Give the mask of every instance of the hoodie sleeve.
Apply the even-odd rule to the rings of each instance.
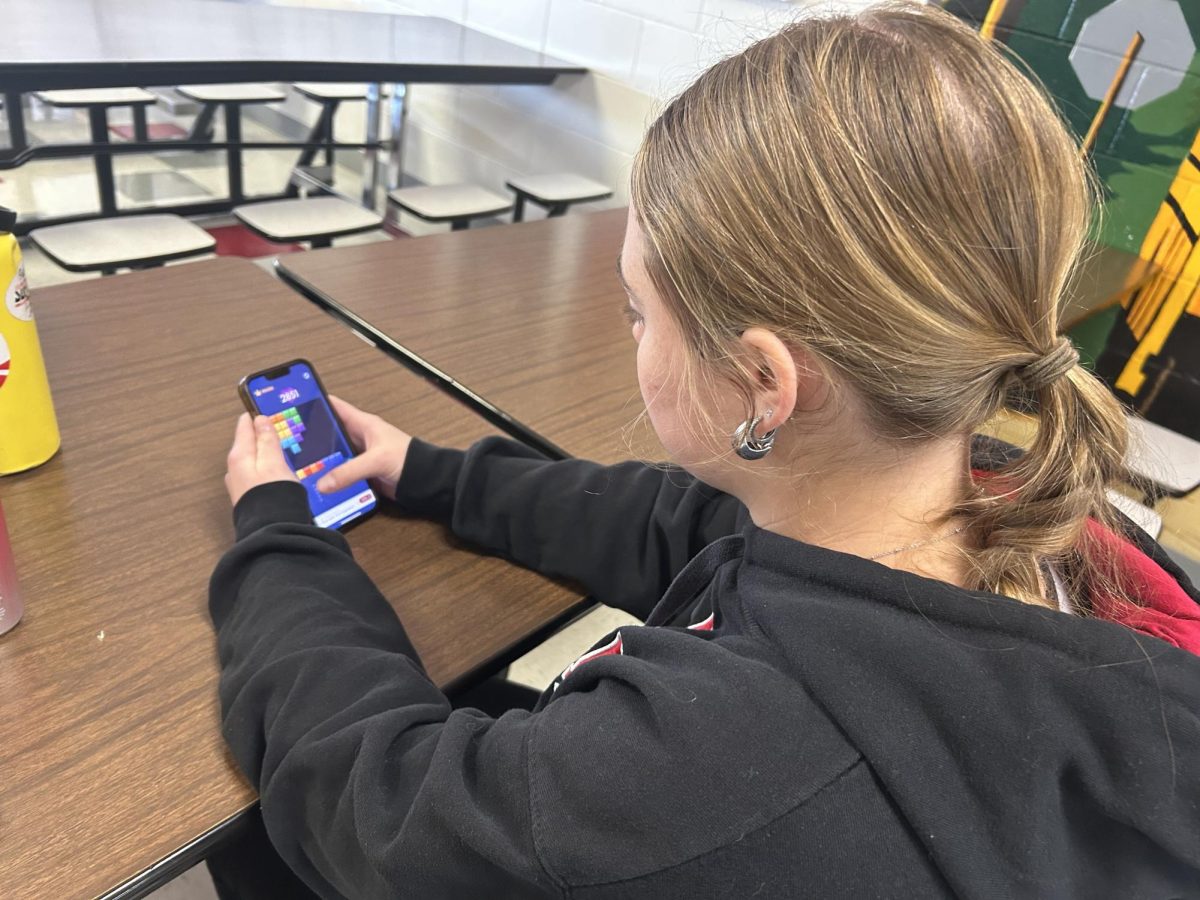
[[[427,676],[397,616],[353,559],[341,534],[312,526],[303,488],[283,482],[255,487],[234,510],[238,541],[218,564],[210,583],[210,611],[217,630],[224,735],[239,766],[260,794],[267,831],[282,858],[319,896],[364,898],[477,896],[485,884],[490,897],[559,897],[562,893],[541,866],[533,841],[528,799],[527,760],[531,715],[519,710],[493,720],[474,710],[455,710]]]
[[[465,451],[447,449],[414,440],[397,490],[397,501],[406,511],[448,523],[456,535],[479,547],[551,577],[565,578],[577,583],[598,600],[645,620],[678,571],[708,543],[739,530],[748,513],[738,500],[708,486],[679,469],[629,462],[607,466],[581,460],[550,461],[523,445],[503,438],[487,438]]]

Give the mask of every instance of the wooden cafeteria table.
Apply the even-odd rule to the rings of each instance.
[[[224,258],[34,291],[34,305],[62,432],[63,448],[49,463],[26,473],[0,478],[0,492],[25,602],[24,620],[0,640],[0,772],[0,898],[139,897],[198,861],[256,800],[233,765],[219,733],[215,644],[207,613],[207,581],[218,558],[232,542],[231,512],[221,477],[240,406],[234,387],[242,375],[298,356],[311,360],[330,390],[438,442],[464,445],[492,431],[481,419],[383,357],[249,262]],[[481,557],[455,544],[439,526],[382,511],[347,534],[356,557],[393,602],[434,680],[445,687],[486,665],[502,666],[538,631],[570,618],[581,605],[578,594],[495,558]]]
[[[568,454],[608,462],[633,456],[663,458],[646,422],[636,376],[635,345],[620,310],[626,300],[615,271],[625,224],[626,210],[610,210],[427,237],[282,256],[276,264],[283,279],[403,362],[439,383],[505,430],[552,455]]]

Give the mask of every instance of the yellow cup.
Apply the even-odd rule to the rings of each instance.
[[[0,206],[0,290],[4,290],[4,303],[0,311],[0,474],[10,474],[40,465],[52,457],[61,444],[48,381],[29,298],[19,245],[11,231],[15,224],[16,214]]]

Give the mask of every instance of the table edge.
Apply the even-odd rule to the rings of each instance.
[[[460,382],[334,299],[288,268],[282,259],[276,258],[273,269],[283,283],[346,326],[360,338],[463,404],[503,432],[554,460],[568,459],[571,455],[553,442]]]
[[[543,66],[503,64],[454,64],[296,60],[111,61],[107,60],[45,61],[21,63],[0,63],[0,82],[7,92],[95,87],[152,86],[186,83],[197,84],[252,81],[367,81],[460,84],[549,84],[562,74],[587,74],[587,67],[554,60]]]

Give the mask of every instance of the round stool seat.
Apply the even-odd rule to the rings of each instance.
[[[338,100],[366,100],[369,87],[368,83],[332,83],[298,82],[291,85],[297,92],[309,99],[319,102]],[[381,89],[381,96],[387,96],[387,89]]]
[[[64,269],[81,272],[127,267],[147,266],[211,252],[216,243],[212,235],[180,216],[169,214],[154,214],[101,219],[38,228],[30,232],[29,237],[45,254]]]
[[[502,213],[512,208],[512,198],[500,195],[473,184],[456,184],[403,188],[389,192],[388,198],[403,209],[431,222],[441,222],[463,220]]]
[[[569,203],[606,199],[612,196],[612,189],[606,185],[572,173],[552,173],[540,175],[523,176],[506,181],[506,186],[525,195],[542,204]]]
[[[127,87],[123,88],[105,88],[37,91],[34,95],[41,101],[52,106],[66,108],[76,108],[122,106],[146,106],[156,104],[158,97],[152,93],[139,87]]]
[[[249,83],[193,85],[178,86],[174,89],[184,96],[197,102],[217,104],[222,103],[265,103],[280,102],[286,99],[285,94],[275,88],[265,84]]]
[[[282,243],[325,239],[373,230],[382,226],[384,218],[373,211],[337,197],[323,196],[307,198],[290,199],[243,205],[234,209],[235,216],[253,231],[269,240]]]

